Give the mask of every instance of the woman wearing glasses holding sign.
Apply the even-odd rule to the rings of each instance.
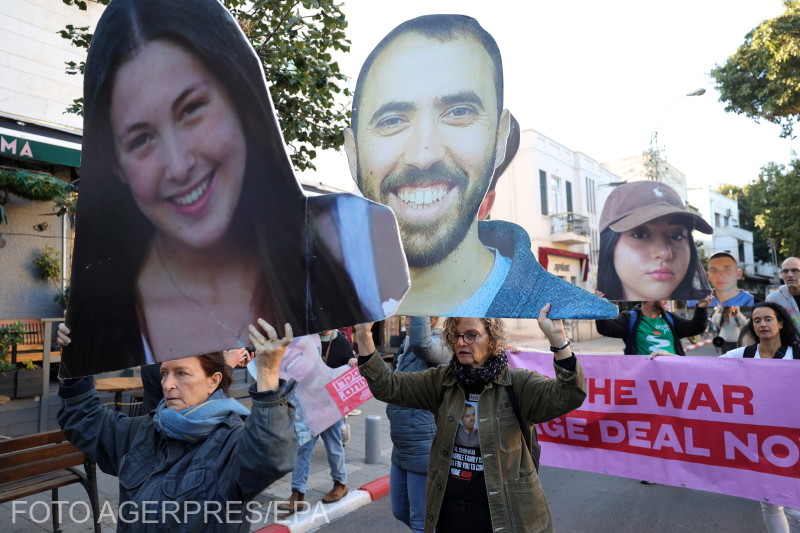
[[[733,358],[779,359],[800,359],[800,334],[792,322],[788,313],[781,305],[770,301],[760,303],[753,307],[751,318],[747,326],[752,337],[757,340],[755,344],[729,351],[720,357]],[[761,505],[763,519],[768,533],[795,533],[800,532],[800,510],[773,504],[762,500]]]
[[[555,379],[548,379],[535,372],[508,368],[505,328],[502,320],[482,318],[447,318],[443,330],[452,355],[450,364],[415,373],[390,372],[376,352],[370,333],[371,324],[356,326],[358,344],[363,354],[359,359],[359,368],[375,397],[388,403],[431,411],[436,417],[437,429],[431,450],[426,488],[425,533],[441,533],[468,531],[553,531],[552,517],[536,471],[537,459],[529,451],[527,430],[532,424],[545,422],[574,410],[582,404],[586,394],[582,369],[571,351],[561,321],[548,319],[549,303],[541,311],[538,318],[539,326],[548,339],[555,356]],[[464,418],[472,425],[472,409],[475,409],[474,428],[479,434],[478,443],[457,439],[458,428],[465,425]]]

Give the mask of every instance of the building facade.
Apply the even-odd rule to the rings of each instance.
[[[660,181],[672,187],[685,202],[688,198],[687,187],[687,182],[685,174],[669,163],[657,152],[646,151],[640,155],[602,163],[603,167],[619,177],[623,181],[627,182],[647,180]]]
[[[570,149],[543,134],[531,129],[521,130],[520,146],[515,158],[498,181],[496,198],[491,214],[492,218],[511,221],[523,227],[530,235],[533,254],[549,272],[591,292],[595,290],[599,241],[598,226],[602,204],[612,185],[621,179],[588,155]],[[570,337],[575,340],[588,339],[597,336],[593,321],[571,321],[568,325]],[[511,327],[531,328],[529,321],[511,320]]]
[[[4,6],[0,13],[0,118],[0,206],[4,215],[0,219],[0,318],[40,318],[60,316],[62,307],[53,298],[66,287],[73,233],[70,216],[56,216],[53,202],[32,200],[20,195],[38,181],[59,180],[57,184],[77,184],[79,176],[82,117],[65,112],[73,100],[82,96],[82,75],[67,75],[65,63],[85,59],[85,49],[76,48],[58,34],[69,24],[77,26],[94,26],[104,6],[89,1],[87,11],[52,0],[18,0]],[[61,256],[61,280],[55,283],[42,280],[32,262],[44,249],[48,246]]]
[[[709,257],[716,252],[727,252],[736,258],[745,275],[742,287],[763,300],[770,290],[776,288],[779,283],[777,276],[778,270],[774,263],[755,262],[753,250],[753,233],[739,226],[739,213],[737,201],[709,188],[689,188],[688,193],[689,201],[713,227],[713,235],[696,234],[696,238],[702,245],[700,249],[705,257]]]

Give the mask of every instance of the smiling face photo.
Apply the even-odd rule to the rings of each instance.
[[[425,15],[399,24],[378,43],[362,65],[354,93],[351,126],[345,133],[345,144],[351,175],[365,197],[390,207],[397,218],[410,273],[411,287],[398,310],[399,314],[421,316],[536,317],[548,299],[553,305],[553,318],[608,318],[616,315],[615,306],[544,270],[533,255],[529,236],[522,227],[506,221],[489,220],[496,193],[492,184],[497,168],[507,168],[520,143],[509,142],[513,132],[511,115],[503,106],[503,71],[500,51],[493,37],[473,18],[462,15]]]
[[[84,132],[70,297],[66,321],[73,333],[72,344],[63,352],[61,377],[75,377],[249,345],[248,326],[263,317],[282,335],[287,322],[297,336],[381,319],[393,314],[408,288],[408,273],[396,220],[389,208],[354,195],[334,194],[306,197],[295,178],[264,76],[262,63],[236,21],[217,0],[116,0],[106,8],[96,28],[87,59],[84,80]]]
[[[247,149],[242,125],[225,88],[196,56],[167,41],[152,41],[135,57],[121,66],[114,79],[110,113],[119,177],[127,185],[142,212],[156,227],[157,237],[175,246],[202,248],[215,244],[228,233],[242,189]]]
[[[495,165],[498,119],[497,102],[492,60],[477,39],[466,37],[444,42],[415,35],[403,35],[386,47],[377,57],[365,79],[358,117],[358,180],[364,196],[391,207],[399,222],[410,267],[421,268],[436,265],[446,258],[463,240],[487,191]]]

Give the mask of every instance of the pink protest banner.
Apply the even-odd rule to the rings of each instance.
[[[800,509],[800,410],[793,407],[794,392],[800,377],[800,365],[791,360],[732,359],[705,357],[660,357],[650,361],[646,356],[578,355],[587,379],[587,398],[581,408],[555,420],[536,425],[542,448],[542,464],[638,479],[731,495]],[[510,366],[534,370],[548,376],[554,375],[552,354],[522,352],[509,355]]]
[[[361,375],[356,367],[352,367],[335,379],[325,385],[333,400],[343,415],[345,415],[362,404],[369,399],[373,397],[365,379]]]

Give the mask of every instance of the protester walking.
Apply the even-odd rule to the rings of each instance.
[[[721,356],[728,358],[789,359],[800,359],[800,337],[791,317],[784,307],[776,303],[767,301],[754,306],[750,320],[747,326],[752,336],[757,339],[757,343],[729,351]],[[767,503],[761,502],[762,515],[768,533],[800,533],[800,510]]]
[[[226,394],[232,379],[222,353],[218,352],[162,362],[161,369],[163,398],[154,413],[132,418],[104,407],[99,401],[92,376],[65,380],[58,389],[63,404],[58,416],[59,425],[69,441],[107,473],[119,477],[119,518],[116,531],[157,532],[247,532],[250,528],[250,501],[268,486],[291,470],[296,450],[294,410],[287,400],[296,383],[279,380],[278,371],[286,347],[292,339],[292,328],[286,323],[286,338],[279,339],[273,327],[259,319],[260,329],[250,325],[250,338],[256,352],[257,380],[250,388],[252,412]],[[70,345],[69,329],[61,323],[57,339],[62,346]],[[141,521],[145,509],[159,520]],[[203,506],[203,512],[196,512],[198,505]]]
[[[506,352],[505,326],[501,319],[471,318],[447,318],[444,324],[445,339],[453,355],[449,365],[413,373],[390,372],[376,351],[370,334],[371,324],[363,324],[356,327],[358,343],[369,356],[359,356],[359,368],[376,399],[408,407],[428,410],[436,415],[437,429],[431,450],[426,487],[425,533],[508,531],[553,531],[553,521],[536,469],[537,459],[531,453],[531,425],[547,421],[570,412],[582,404],[586,395],[582,369],[571,351],[561,321],[546,318],[550,307],[547,303],[538,316],[539,327],[553,346],[555,379],[548,379],[537,373],[521,369],[509,370]],[[479,433],[479,446],[458,445],[456,437],[467,403],[476,408],[475,427]]]

